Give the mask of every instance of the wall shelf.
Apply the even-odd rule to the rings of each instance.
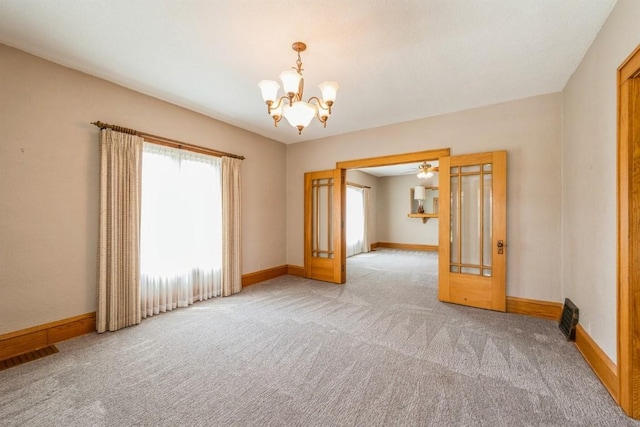
[[[437,218],[439,214],[435,213],[425,213],[419,214],[421,213],[411,213],[407,215],[410,218],[421,218],[423,223],[426,223],[429,218]]]

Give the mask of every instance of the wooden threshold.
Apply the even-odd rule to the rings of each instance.
[[[410,244],[401,243],[385,242],[371,243],[371,249],[374,250],[378,248],[400,249],[403,250],[426,251],[438,251],[438,245]]]

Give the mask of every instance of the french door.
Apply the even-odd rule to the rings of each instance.
[[[439,280],[438,293],[440,301],[506,312],[506,151],[492,152],[439,158],[439,193],[440,201],[439,224]]]
[[[318,280],[341,284],[346,282],[345,202],[345,169],[340,169],[305,173],[305,206],[304,210],[305,224],[304,240],[305,256],[305,277]]]

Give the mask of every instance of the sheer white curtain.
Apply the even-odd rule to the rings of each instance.
[[[370,216],[370,211],[369,207],[370,203],[370,195],[371,189],[364,186],[363,191],[363,208],[364,212],[363,219],[363,226],[364,230],[362,246],[362,252],[370,252],[369,232]]]
[[[347,193],[346,202],[346,237],[347,257],[362,253],[365,239],[365,209],[363,188],[347,185],[346,189]]]
[[[221,295],[222,231],[221,162],[219,158],[153,144],[145,143],[143,152],[141,232],[140,252],[141,260],[140,270],[141,284],[140,291],[142,318]]]

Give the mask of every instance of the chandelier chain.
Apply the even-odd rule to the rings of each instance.
[[[302,63],[300,53],[298,50],[297,54],[296,67],[297,67],[296,69],[299,74],[303,71],[302,67]]]

